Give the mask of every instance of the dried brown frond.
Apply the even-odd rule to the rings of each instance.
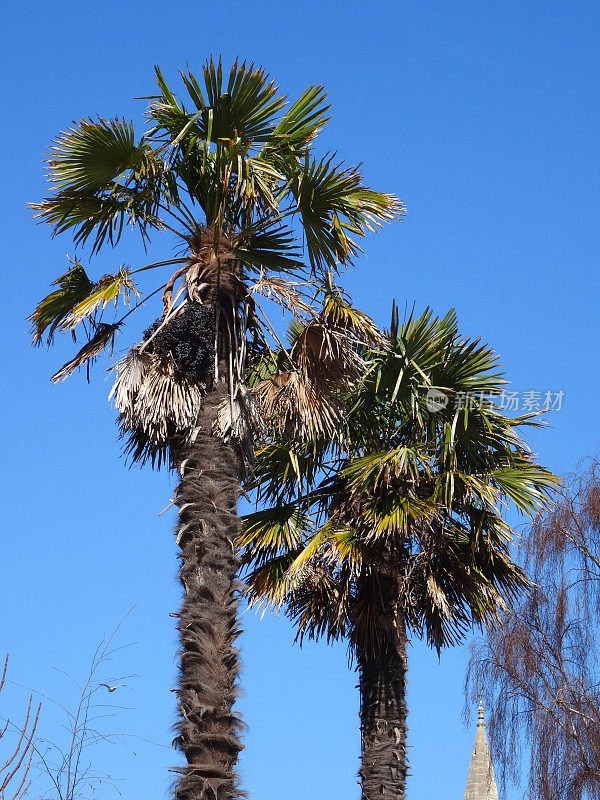
[[[342,405],[330,391],[322,390],[307,377],[296,370],[278,372],[273,376],[262,381],[254,387],[253,392],[265,422],[276,431],[301,438],[312,435],[335,436],[342,419]]]
[[[351,346],[344,332],[318,322],[314,322],[307,325],[296,339],[292,352],[292,358],[306,377],[316,385],[338,386],[342,388],[347,385],[348,380],[356,375],[361,363],[360,358]]]
[[[183,441],[189,441],[193,435],[197,422],[197,418],[205,388],[203,384],[196,382],[177,372],[171,359],[164,359],[148,351],[139,352],[141,345],[136,345],[115,368],[117,375],[108,399],[114,399],[115,406],[119,412],[119,422],[122,436],[130,439],[129,450],[134,460],[149,458],[153,461],[160,454],[165,455],[171,438],[176,437]]]
[[[449,618],[451,617],[451,610],[445,593],[443,589],[436,580],[434,576],[430,574],[427,579],[426,585],[427,589],[427,594],[431,601],[437,608],[442,616]]]
[[[311,435],[335,437],[339,434],[343,418],[342,393],[356,375],[361,362],[359,357],[350,344],[344,332],[332,329],[317,321],[313,321],[303,327],[295,338],[290,354],[293,367],[286,370],[282,369],[257,384],[252,390],[261,410],[265,423],[277,432],[302,438]]]
[[[276,303],[296,316],[301,318],[310,315],[312,312],[311,304],[305,300],[303,294],[298,288],[306,284],[294,281],[289,281],[276,277],[261,277],[257,282],[247,288],[250,294],[258,294]]]
[[[120,325],[116,324],[111,325],[102,323],[97,326],[96,331],[91,340],[84,345],[74,358],[68,362],[56,373],[52,376],[51,380],[55,383],[62,381],[80,367],[91,362],[108,346],[112,347],[114,344],[114,337]]]
[[[234,393],[224,400],[217,408],[214,429],[221,439],[226,442],[233,440],[241,449],[242,458],[244,463],[248,463],[253,458],[253,436],[264,429],[264,424],[256,398],[239,382]]]

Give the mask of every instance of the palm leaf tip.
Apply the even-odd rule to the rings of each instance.
[[[325,276],[321,290],[323,294],[323,318],[327,326],[349,333],[356,341],[360,342],[377,344],[383,347],[384,343],[383,337],[377,326],[369,316],[355,307],[351,301],[345,294],[334,282],[332,273],[330,272]]]
[[[211,57],[203,68],[203,85],[188,68],[187,74],[181,73],[186,90],[195,108],[190,113],[169,88],[159,68],[154,68],[161,95],[153,98],[147,115],[156,125],[152,132],[166,136],[172,145],[188,146],[190,142],[201,140],[216,142],[231,143],[238,139],[245,144],[256,144],[270,139],[276,126],[278,114],[286,103],[285,97],[277,96],[278,89],[263,69],[252,64],[234,62],[228,77],[224,80],[221,58],[216,61]]]

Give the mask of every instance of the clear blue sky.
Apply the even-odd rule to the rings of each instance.
[[[29,348],[25,319],[74,250],[67,237],[51,240],[47,229],[32,224],[24,204],[40,198],[44,189],[42,157],[52,137],[77,117],[124,115],[140,122],[143,105],[132,98],[153,93],[152,65],[159,63],[171,81],[186,63],[198,71],[208,55],[222,53],[227,65],[238,55],[264,65],[291,96],[313,81],[328,85],[334,116],[323,141],[350,162],[362,161],[371,186],[398,194],[408,205],[407,219],[370,238],[347,284],[356,301],[384,325],[393,297],[410,307],[457,308],[463,331],[493,343],[517,391],[564,391],[564,406],[534,443],[543,462],[561,473],[598,447],[598,333],[600,9],[597,2],[509,0],[415,2],[343,1],[193,3],[182,1],[6,3],[2,15],[4,174],[0,200],[3,225],[3,459],[4,529],[0,562],[0,650],[12,653],[12,678],[68,703],[69,684],[52,666],[81,677],[100,638],[136,603],[118,641],[136,643],[115,657],[112,674],[137,673],[122,701],[133,708],[106,724],[161,743],[130,742],[137,754],[116,746],[97,750],[98,767],[122,779],[122,796],[158,800],[166,796],[176,753],[168,748],[174,716],[175,636],[170,612],[179,606],[172,516],[156,516],[167,505],[174,483],[168,474],[126,469],[119,453],[103,362],[96,367],[90,386],[81,374],[54,388],[47,378],[74,349],[65,338],[51,353]],[[292,634],[286,620],[245,615],[242,712],[249,727],[240,770],[251,799],[358,798],[356,775],[359,744],[356,675],[347,669],[344,647],[290,647]],[[467,645],[437,657],[416,642],[410,652],[410,800],[462,798],[474,733],[461,719]],[[142,249],[129,239],[119,253],[105,252],[89,269],[96,278],[122,263],[145,264]],[[11,686],[3,708],[17,709],[23,694]],[[47,702],[43,731],[52,738],[56,719]],[[169,257],[170,249],[157,243],[151,255]],[[151,314],[134,322],[140,331]]]

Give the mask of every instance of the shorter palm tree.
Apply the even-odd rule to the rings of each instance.
[[[510,419],[493,403],[504,387],[496,355],[488,346],[460,337],[454,311],[441,320],[428,312],[400,326],[395,308],[386,341],[358,351],[364,362],[363,376],[346,398],[346,429],[339,441],[281,436],[263,445],[251,482],[265,508],[245,517],[242,538],[251,600],[283,605],[298,627],[298,637],[346,639],[360,674],[362,761],[360,772],[363,799],[404,798],[407,769],[406,738],[406,643],[409,632],[423,637],[438,650],[461,640],[471,625],[489,623],[495,613],[529,584],[511,555],[512,530],[502,517],[502,508],[511,500],[524,514],[532,514],[547,502],[555,477],[537,463],[517,432],[522,427],[540,424],[532,414]]]

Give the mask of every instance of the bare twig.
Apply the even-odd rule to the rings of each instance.
[[[0,768],[0,799],[5,800],[19,800],[26,794],[31,782],[28,777],[30,772],[34,750],[33,740],[38,724],[41,706],[39,703],[32,722],[32,707],[33,699],[30,695],[24,722],[21,726],[14,725],[7,719],[4,727],[0,734],[0,740],[2,740],[10,727],[16,730],[18,737],[17,742],[6,761]],[[9,657],[6,655],[0,685],[0,693],[5,685]],[[12,784],[11,790],[8,785]]]
[[[528,597],[515,608],[506,612],[497,627],[491,630],[474,646],[467,679],[471,698],[479,685],[484,692],[490,713],[490,738],[503,783],[520,783],[524,752],[529,756],[527,800],[553,800],[558,797],[567,797],[571,800],[589,800],[600,796],[600,566],[600,461],[592,458],[569,482],[553,509],[536,520],[522,544],[523,558],[530,571],[535,585]]]

